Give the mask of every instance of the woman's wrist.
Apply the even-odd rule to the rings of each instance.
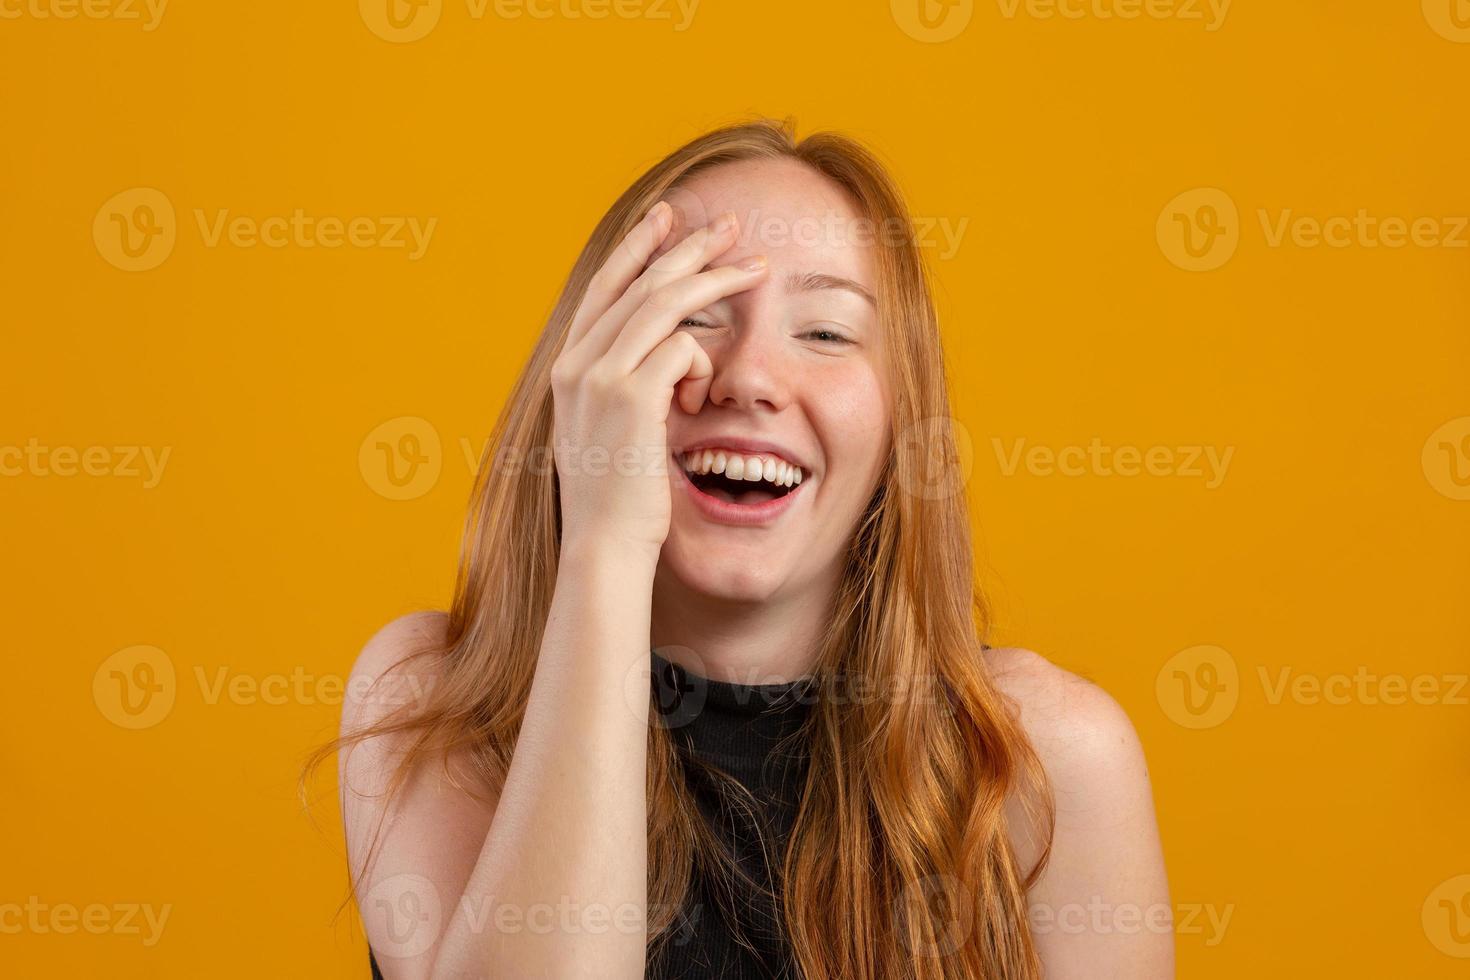
[[[628,585],[647,584],[650,589],[661,549],[644,542],[634,542],[610,533],[584,532],[562,538],[559,551],[559,567],[564,570],[607,569],[627,578]]]
[[[615,537],[578,537],[562,540],[555,589],[548,627],[548,638],[559,637],[555,642],[543,642],[542,658],[550,652],[553,660],[576,664],[580,679],[597,687],[604,682],[616,686],[626,681],[637,667],[648,669],[653,586],[658,553]]]

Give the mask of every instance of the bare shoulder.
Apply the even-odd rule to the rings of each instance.
[[[376,677],[401,663],[407,657],[426,648],[442,646],[447,635],[448,617],[443,611],[427,610],[407,614],[390,621],[380,629],[366,642],[355,663],[353,670],[366,676]]]
[[[1002,647],[985,653],[993,682],[1018,715],[1045,772],[1055,821],[1051,828],[1050,855],[1044,871],[1028,896],[1038,947],[1047,976],[1067,980],[1105,976],[1159,979],[1173,976],[1172,934],[1166,929],[1116,929],[1109,918],[1096,928],[1056,928],[1057,921],[1070,921],[1075,909],[1101,907],[1111,915],[1149,914],[1166,921],[1170,913],[1168,884],[1143,745],[1125,711],[1105,690],[1028,650]],[[1043,850],[1047,829],[1024,799],[1015,796],[1006,808],[1011,840],[1023,868],[1030,868]]]
[[[1087,776],[1099,766],[1130,766],[1141,761],[1141,746],[1133,725],[1123,708],[1101,687],[1064,669],[1034,651],[1016,647],[990,648],[985,654],[991,676],[1000,692],[1010,701],[1052,779],[1068,775]]]
[[[439,611],[423,611],[407,614],[389,622],[370,638],[357,656],[348,678],[342,716],[342,734],[347,734],[380,721],[408,700],[423,696],[439,678],[442,661],[440,657],[447,633],[448,615]]]
[[[420,732],[411,724],[400,728],[398,722],[410,722],[429,704],[443,674],[448,618],[443,612],[414,612],[389,622],[368,640],[356,659],[347,682],[342,711],[339,775],[349,825],[365,813],[375,818],[388,802],[388,788],[393,785],[405,753],[418,744]],[[401,800],[403,807],[459,805],[456,794],[435,798],[446,781],[483,789],[471,753],[460,747],[437,754],[431,751],[416,754],[416,763],[408,772]],[[466,806],[473,797],[464,796]]]
[[[339,776],[348,859],[365,930],[382,971],[391,979],[431,977],[438,941],[423,949],[412,926],[405,937],[391,902],[385,916],[383,895],[408,895],[417,901],[462,894],[487,835],[496,808],[493,793],[465,791],[468,786],[481,789],[474,764],[461,750],[422,758],[405,767],[408,752],[417,739],[414,731],[372,727],[405,709],[409,717],[429,697],[442,672],[447,623],[444,613],[429,612],[406,615],[387,624],[366,643],[353,666],[344,700],[342,730],[347,742],[340,753]]]

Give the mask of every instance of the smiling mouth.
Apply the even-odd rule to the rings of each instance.
[[[701,492],[723,501],[743,505],[752,505],[764,503],[786,496],[794,488],[788,487],[776,487],[766,483],[752,484],[746,483],[742,480],[734,480],[722,474],[700,474],[688,473],[691,483]]]

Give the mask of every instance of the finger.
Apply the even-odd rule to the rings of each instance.
[[[628,320],[644,303],[653,291],[678,278],[695,274],[727,250],[738,238],[734,212],[728,212],[710,226],[696,230],[674,248],[651,264],[588,331],[584,338],[579,354],[591,360],[602,355],[609,349]]]
[[[673,207],[670,219],[670,230],[664,239],[651,255],[648,264],[658,260],[700,228],[712,224],[709,220],[692,222],[687,219],[683,211],[678,207]]]
[[[669,232],[644,265],[644,271],[639,279],[651,276],[656,280],[688,275],[702,269],[707,262],[729,246],[725,239],[734,243],[739,223],[735,219],[735,212],[725,212],[707,225],[689,229],[688,235],[680,228]]]
[[[697,414],[705,402],[712,381],[713,369],[708,354],[694,337],[687,333],[677,333],[668,337],[652,350],[633,374],[637,382],[671,392],[670,406],[676,397],[682,410],[689,414]]]
[[[682,320],[724,297],[750,288],[762,279],[769,269],[764,255],[748,258],[734,265],[724,266],[669,283],[655,291],[628,321],[604,357],[610,368],[632,372],[650,351],[676,330]]]
[[[639,276],[672,227],[672,209],[666,201],[659,201],[623,239],[593,277],[575,314],[565,342],[567,349],[574,345]]]

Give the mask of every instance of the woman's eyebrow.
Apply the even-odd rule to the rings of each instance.
[[[876,308],[876,300],[872,293],[859,283],[849,278],[822,273],[810,272],[806,273],[792,272],[786,276],[786,287],[789,292],[801,292],[825,289],[840,289],[850,291],[865,299]]]

